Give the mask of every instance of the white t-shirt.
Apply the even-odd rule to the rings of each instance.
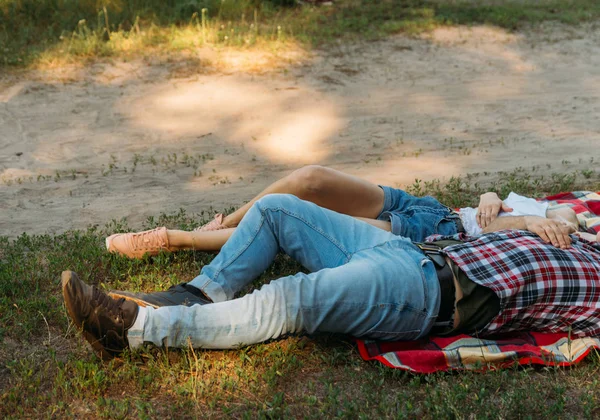
[[[521,196],[513,192],[512,191],[504,201],[507,206],[514,210],[511,212],[500,212],[497,217],[514,216],[535,216],[546,217],[546,211],[548,207],[548,202],[539,202],[532,198]],[[476,218],[477,208],[466,207],[459,210],[459,214],[467,235],[473,236],[482,234],[482,229],[478,226]]]

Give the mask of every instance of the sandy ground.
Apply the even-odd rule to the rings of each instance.
[[[259,73],[240,70],[249,56],[202,51],[188,64],[99,63],[85,69],[61,70],[17,76],[0,76],[0,234],[14,237],[22,233],[58,233],[125,217],[137,229],[147,217],[184,209],[190,213],[239,205],[275,180],[305,164],[327,165],[383,184],[403,186],[417,179],[429,180],[476,172],[498,177],[497,171],[536,167],[539,173],[563,172],[597,167],[600,157],[600,29],[592,27],[568,28],[551,26],[516,34],[489,27],[442,29],[416,40],[398,36],[381,42],[341,46],[309,55],[287,56],[281,70]],[[229,71],[210,72],[197,67],[218,59]]]

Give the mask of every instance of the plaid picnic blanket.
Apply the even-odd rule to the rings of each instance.
[[[576,191],[574,192],[557,194],[552,196],[546,197],[544,201],[548,201],[551,208],[567,207],[571,207],[577,215],[580,227],[580,229],[594,234],[600,232],[600,193],[596,193],[587,191]]]
[[[450,337],[431,337],[416,341],[387,342],[356,339],[360,354],[364,360],[377,360],[386,366],[418,373],[433,373],[438,371],[459,370],[484,370],[505,368],[515,364],[540,364],[548,366],[568,366],[579,362],[593,349],[600,349],[600,338],[590,337],[571,339],[567,333],[556,334],[529,332],[521,332],[493,338],[482,338],[465,335]],[[544,198],[553,207],[569,206],[576,212],[581,229],[593,233],[600,232],[600,193],[577,191],[555,195]]]

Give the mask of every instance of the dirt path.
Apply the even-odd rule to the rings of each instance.
[[[600,30],[589,27],[575,29],[550,27],[514,35],[491,27],[441,29],[422,39],[393,38],[382,42],[332,48],[289,66],[286,70],[259,75],[240,72],[198,74],[164,65],[149,66],[139,63],[98,64],[77,74],[70,83],[56,82],[57,74],[0,80],[0,234],[13,237],[22,233],[62,232],[125,217],[133,227],[140,227],[146,217],[183,208],[192,213],[240,204],[278,178],[305,164],[329,165],[379,183],[402,186],[418,178],[426,180],[476,172],[509,171],[518,167],[535,167],[542,173],[594,168],[600,160]]]

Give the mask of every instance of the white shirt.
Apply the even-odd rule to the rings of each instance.
[[[514,216],[535,216],[546,217],[546,211],[548,207],[548,202],[539,202],[532,198],[521,196],[513,192],[512,191],[503,202],[514,211],[510,212],[502,212],[501,210],[497,217]],[[482,229],[478,226],[476,218],[477,208],[466,207],[459,210],[459,214],[467,235],[478,235],[482,234]]]

